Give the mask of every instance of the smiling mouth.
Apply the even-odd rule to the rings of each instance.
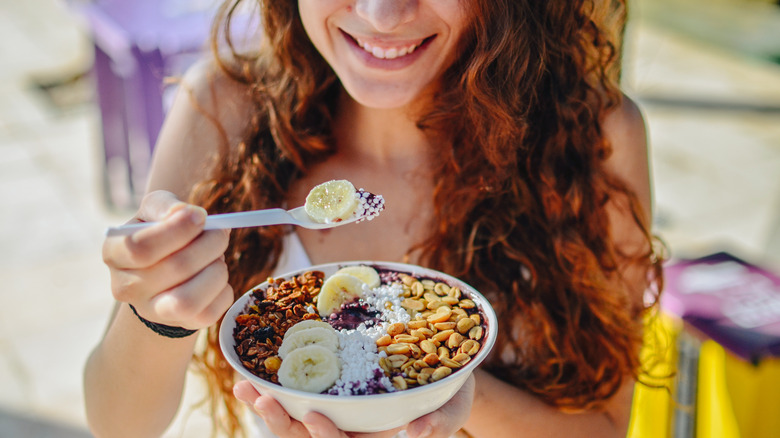
[[[381,59],[394,59],[403,57],[412,54],[415,50],[424,45],[434,38],[435,35],[419,40],[418,42],[402,45],[386,47],[380,47],[367,41],[355,37],[343,31],[342,32],[365,52],[371,54],[374,58]]]

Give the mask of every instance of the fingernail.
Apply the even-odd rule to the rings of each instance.
[[[314,429],[314,426],[308,423],[304,422],[303,423],[304,427],[305,427],[311,436],[313,438],[317,438],[321,435]]]
[[[192,215],[190,211],[186,208],[182,208],[172,213],[165,217],[165,221],[175,222],[182,221],[191,220],[190,218]]]
[[[430,424],[425,426],[425,427],[421,432],[416,435],[411,435],[415,438],[424,438],[430,436],[432,433],[432,427]]]
[[[207,215],[207,213],[205,209],[201,207],[197,206],[190,206],[188,209],[190,210],[190,214],[189,218],[192,222],[192,223],[196,225],[200,225],[204,223]]]
[[[175,214],[182,214],[183,211],[186,211],[187,204],[183,202],[178,202],[174,204],[168,209],[168,210],[165,215],[164,218],[168,218],[173,216]]]

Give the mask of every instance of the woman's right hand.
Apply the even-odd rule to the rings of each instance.
[[[302,418],[303,422],[293,419],[277,401],[270,396],[260,394],[246,379],[235,383],[233,392],[235,396],[254,410],[255,414],[261,417],[268,428],[274,435],[280,438],[308,438],[312,437],[345,438],[393,438],[404,428],[400,427],[390,430],[373,433],[344,432],[338,429],[333,422],[323,415],[315,412],[309,412]]]
[[[204,328],[215,324],[233,302],[233,292],[228,283],[228,273],[224,255],[229,239],[229,230],[202,230],[207,214],[203,208],[179,201],[172,193],[164,191],[154,191],[145,196],[136,215],[130,222],[160,221],[156,225],[140,230],[129,236],[107,237],[103,245],[103,260],[110,270],[112,292],[117,301],[131,303],[143,318],[156,323],[193,329]]]

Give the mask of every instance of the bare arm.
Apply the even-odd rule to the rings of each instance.
[[[584,437],[625,437],[630,417],[634,381],[628,378],[616,395],[608,401],[603,412],[564,413],[545,404],[532,395],[502,381],[483,371],[476,373],[476,388],[471,414],[465,428],[472,436],[496,438],[521,436],[518,431],[522,431],[522,436],[537,437],[551,436]],[[629,184],[629,188],[636,193],[643,208],[645,225],[650,223],[651,195],[646,135],[643,119],[634,103],[626,99],[623,105],[610,115],[605,124],[605,130],[614,147],[614,153],[607,163],[607,168]],[[647,242],[637,228],[625,205],[619,199],[608,206],[612,236],[620,246],[630,251],[646,248]],[[624,272],[633,283],[641,284],[642,278],[638,272]],[[643,297],[636,295],[637,304]]]
[[[87,361],[84,379],[86,407],[89,426],[97,437],[149,437],[161,435],[175,416],[182,397],[186,374],[195,346],[197,335],[176,339],[162,337],[144,326],[125,303],[132,303],[143,317],[153,322],[199,330],[214,324],[232,303],[232,290],[228,284],[224,254],[229,234],[222,230],[203,232],[202,225],[206,215],[203,209],[183,203],[194,182],[202,179],[222,135],[197,107],[195,103],[221,118],[233,116],[230,112],[216,107],[208,74],[209,67],[199,66],[188,74],[162,129],[155,151],[148,192],[133,221],[162,220],[161,224],[127,237],[107,238],[103,248],[103,257],[111,272],[113,294],[118,302],[105,335]]]

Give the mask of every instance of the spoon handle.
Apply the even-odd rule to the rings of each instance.
[[[290,215],[286,210],[279,208],[212,215],[207,216],[204,226],[204,230],[261,226],[285,224],[296,224],[297,220]],[[112,227],[107,228],[106,236],[110,237],[115,236],[129,235],[158,223],[159,222],[141,222]]]
[[[207,217],[204,227],[205,230],[232,228],[238,228],[262,226],[296,223],[296,220],[285,210],[278,207],[273,209],[269,209],[230,213],[211,215]]]

